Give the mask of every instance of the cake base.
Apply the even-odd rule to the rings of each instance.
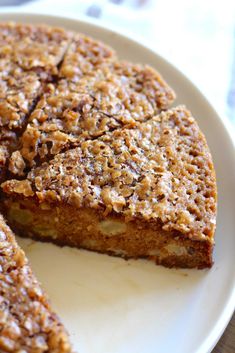
[[[32,198],[25,200],[18,198],[4,200],[6,216],[9,221],[10,226],[20,235],[43,241],[49,241],[62,246],[69,246],[91,250],[98,252],[122,257],[126,259],[133,258],[146,258],[152,260],[156,263],[168,267],[191,268],[207,268],[212,266],[212,259],[213,243],[207,238],[203,240],[191,239],[176,231],[172,232],[162,230],[161,225],[154,222],[141,221],[137,219],[129,221],[122,216],[114,215],[105,216],[102,212],[93,209],[85,208],[76,209],[76,207],[63,203],[57,204],[39,203]]]

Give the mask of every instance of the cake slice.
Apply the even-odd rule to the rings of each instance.
[[[62,324],[56,314],[53,312],[46,296],[31,270],[24,253],[16,243],[14,235],[6,224],[2,216],[0,215],[0,353],[18,352],[37,353],[67,353],[71,352],[71,347],[69,343],[68,336]]]
[[[100,69],[80,77],[78,82],[62,79],[55,85],[48,85],[48,91],[43,96],[30,116],[26,129],[21,140],[20,153],[27,165],[31,167],[40,162],[46,161],[54,155],[77,145],[83,140],[97,138],[105,133],[121,127],[133,127],[137,121],[145,121],[162,110],[170,106],[175,97],[174,93],[155,70],[147,66],[136,65],[124,62],[107,62],[105,66]],[[89,55],[87,61],[89,62]]]
[[[82,141],[78,147],[56,155],[54,159],[31,171],[25,180],[8,180],[1,186],[6,194],[4,206],[9,223],[19,234],[37,239],[48,240],[63,245],[75,246],[130,258],[143,257],[153,259],[156,263],[171,267],[203,268],[212,266],[212,255],[216,217],[216,182],[212,159],[205,138],[191,114],[185,107],[180,106],[171,110],[163,112],[146,122],[136,124],[134,128],[116,130],[94,140]]]

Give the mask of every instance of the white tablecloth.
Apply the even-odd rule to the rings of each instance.
[[[191,79],[208,98],[222,116],[227,117],[235,124],[235,1],[199,0],[181,0],[177,1],[171,0],[69,0],[63,1],[56,0],[34,0],[18,6],[22,11],[28,11],[53,14],[70,15],[78,17],[85,16],[95,17],[110,27],[120,28],[128,34],[133,33],[138,37],[146,39],[156,51],[175,65]]]

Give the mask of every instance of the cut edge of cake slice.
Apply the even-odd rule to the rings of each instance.
[[[6,224],[2,216],[0,214],[0,352],[15,352],[42,353],[46,352],[57,353],[69,353],[72,351],[69,341],[68,335],[57,315],[53,312],[47,297],[33,273],[30,267],[27,259],[23,251],[16,242],[14,234]]]
[[[145,123],[139,123],[134,129],[120,129],[96,139],[82,142],[79,147],[57,155],[54,159],[31,171],[24,181],[11,180],[2,184],[3,190],[7,195],[4,204],[7,217],[11,225],[20,234],[38,239],[54,241],[59,244],[80,247],[130,258],[146,257],[154,259],[156,263],[171,267],[192,267],[203,268],[212,266],[212,255],[216,218],[216,205],[217,195],[215,174],[211,155],[205,139],[191,113],[182,105],[171,110],[161,113]]]

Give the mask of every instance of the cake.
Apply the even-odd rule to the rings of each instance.
[[[130,258],[146,257],[166,266],[206,268],[212,265],[213,236],[215,227],[216,196],[215,177],[212,161],[205,139],[191,114],[182,105],[155,116],[146,122],[137,124],[134,128],[122,128],[106,134],[96,139],[84,141],[77,147],[57,155],[50,161],[30,171],[26,179],[6,181],[3,185],[3,191],[8,194],[4,202],[8,220],[18,234],[25,234],[35,239],[54,241],[59,244],[80,247]]]
[[[17,353],[17,352],[38,353],[50,352],[51,353],[71,353],[71,347],[68,340],[67,333],[57,316],[52,310],[47,297],[32,272],[24,253],[17,244],[14,235],[10,229],[6,224],[2,216],[0,216],[0,353],[10,352]]]
[[[130,63],[119,59],[114,50],[102,43],[85,35],[43,25],[29,25],[10,23],[1,23],[0,28],[0,155],[1,210],[10,228],[5,224],[4,219],[0,216],[0,332],[0,352],[58,353],[71,352],[67,333],[59,319],[52,311],[46,295],[35,278],[23,251],[19,248],[11,229],[19,236],[96,251],[126,258],[146,258],[168,267],[197,268],[210,268],[213,262],[212,256],[216,221],[216,179],[211,155],[205,139],[190,111],[184,106],[171,107],[175,99],[175,93],[158,72],[147,65]]]

